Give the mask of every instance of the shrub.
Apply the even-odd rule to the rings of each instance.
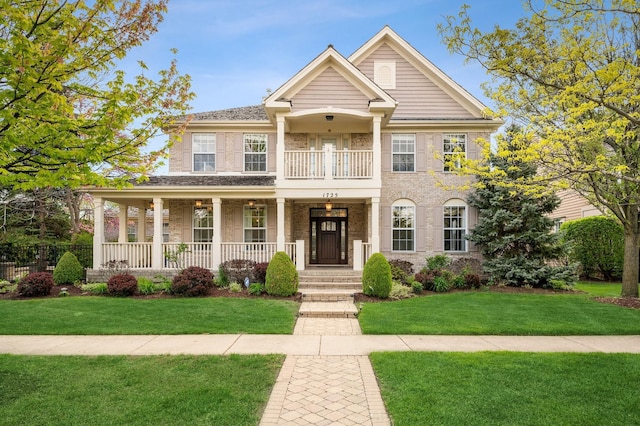
[[[106,294],[108,292],[108,288],[107,283],[89,283],[81,286],[81,290],[96,295]]]
[[[229,284],[229,280],[226,274],[224,269],[221,264],[218,269],[218,274],[217,278],[214,283],[216,286],[221,287],[227,287]]]
[[[248,289],[248,293],[252,295],[258,296],[262,294],[265,290],[265,288],[264,284],[260,283],[251,283]]]
[[[443,254],[439,254],[426,258],[426,269],[430,271],[440,271],[447,267],[451,263],[451,259],[447,255]]]
[[[453,260],[450,263],[446,268],[448,270],[452,272],[457,275],[464,275],[468,273],[474,273],[482,276],[483,271],[482,266],[482,261],[476,258],[468,257],[461,257]]]
[[[436,292],[446,292],[450,290],[450,283],[445,276],[439,276],[434,278],[433,286],[433,290]]]
[[[169,292],[171,291],[171,286],[172,282],[170,279],[163,275],[156,275],[154,278],[155,285],[155,289],[158,291],[162,291]]]
[[[463,289],[467,287],[467,285],[465,279],[463,275],[455,275],[451,281],[451,284],[453,288],[459,289]]]
[[[84,269],[74,254],[68,251],[64,253],[58,262],[53,272],[53,280],[56,285],[73,284],[78,281],[82,280]]]
[[[253,276],[254,268],[256,263],[254,261],[245,259],[233,259],[222,263],[220,267],[227,281],[225,284],[236,282],[241,284],[247,276],[252,282],[254,278]]]
[[[412,288],[405,285],[398,281],[392,281],[392,285],[391,289],[389,293],[389,298],[393,300],[397,300],[409,298],[413,296]]]
[[[207,269],[195,266],[191,266],[183,270],[177,275],[173,279],[171,287],[171,292],[174,294],[192,297],[206,295],[213,285],[213,274]]]
[[[392,276],[392,280],[400,281],[403,285],[409,285],[409,279],[413,273],[413,263],[403,260],[397,259],[393,259],[388,261],[391,268]]]
[[[51,274],[46,272],[36,272],[28,275],[21,279],[18,284],[17,291],[18,295],[22,297],[36,297],[49,295],[54,285],[54,282]]]
[[[137,281],[137,286],[138,290],[141,294],[148,295],[155,293],[156,289],[157,289],[156,285],[151,279],[144,277],[140,277]]]
[[[423,290],[433,290],[433,282],[436,275],[434,271],[429,271],[425,270],[424,272],[417,273],[414,278],[414,280],[422,284]]]
[[[242,292],[242,284],[235,282],[233,283],[231,283],[229,287],[229,291],[234,293],[238,293]]]
[[[474,273],[468,273],[464,275],[464,279],[466,283],[466,285],[470,288],[480,288],[482,283],[479,275]]]
[[[17,290],[17,284],[12,284],[11,282],[4,280],[0,280],[0,294],[12,293],[13,292]]]
[[[281,251],[276,253],[271,260],[267,268],[265,282],[265,289],[268,294],[278,296],[290,296],[295,294],[298,290],[299,278],[295,266],[287,254]]]
[[[594,216],[566,222],[560,227],[564,240],[569,244],[569,257],[570,261],[579,263],[582,267],[582,274],[586,277],[600,276],[609,281],[621,277],[624,253],[624,232],[622,226],[615,219],[603,216]]]
[[[92,266],[93,259],[91,250],[87,250],[85,246],[91,246],[93,243],[93,234],[86,231],[81,231],[73,236],[71,240],[72,246],[71,244],[70,250],[77,258],[81,265],[85,268],[91,268]]]
[[[423,285],[422,283],[417,281],[413,281],[411,284],[411,287],[414,294],[421,294],[423,291]]]
[[[364,266],[362,278],[363,292],[365,295],[383,298],[383,299],[388,297],[392,286],[392,279],[391,268],[386,258],[380,253],[374,253],[368,260]]]
[[[266,273],[269,263],[267,262],[263,262],[261,263],[257,263],[254,265],[253,274],[253,281],[256,283],[260,283],[264,284],[266,280]]]
[[[118,274],[111,276],[107,282],[108,293],[113,296],[120,297],[126,297],[134,295],[136,293],[138,286],[136,277],[130,274],[123,273],[125,274]]]

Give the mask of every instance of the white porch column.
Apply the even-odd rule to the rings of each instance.
[[[296,240],[296,270],[299,271],[305,270],[305,241],[303,240]]]
[[[212,198],[213,210],[213,226],[214,226],[212,242],[213,244],[212,265],[216,270],[222,262],[222,258],[221,254],[222,250],[221,243],[222,245],[222,225],[221,198]]]
[[[359,271],[363,270],[362,257],[363,259],[362,247],[363,249],[362,240],[353,240],[353,271]]]
[[[163,265],[162,237],[163,225],[163,199],[159,197],[154,197],[153,200],[154,205],[153,228],[152,259],[152,269],[162,269]]]
[[[276,250],[279,251],[285,251],[285,198],[277,198],[277,237],[276,241],[277,245]]]
[[[102,256],[103,254],[104,232],[104,202],[102,198],[98,197],[94,197],[94,226],[93,249],[93,270],[99,270],[103,262]]]
[[[284,180],[285,174],[285,117],[277,116],[277,129],[276,152],[276,180],[280,181]]]
[[[144,205],[142,208],[138,208],[138,215],[137,236],[137,242],[146,242],[146,208]]]
[[[371,235],[372,253],[376,253],[380,251],[380,198],[376,197],[372,197],[371,202]]]
[[[373,179],[381,183],[381,122],[382,117],[378,116],[373,118]]]
[[[119,230],[118,243],[124,243],[128,242],[127,232],[128,222],[127,212],[128,206],[124,204],[119,204]]]

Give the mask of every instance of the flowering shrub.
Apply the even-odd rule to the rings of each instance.
[[[171,291],[173,294],[193,297],[198,296],[206,295],[213,286],[213,274],[207,269],[195,266],[191,266],[183,270],[177,275],[173,279],[171,286]]]

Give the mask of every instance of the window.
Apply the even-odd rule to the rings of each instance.
[[[415,169],[415,135],[411,134],[394,134],[392,137],[392,152],[393,172],[413,172]]]
[[[162,236],[163,242],[169,242],[170,236],[170,230],[169,223],[167,222],[163,222],[163,234]]]
[[[137,240],[137,223],[131,220],[129,220],[127,224],[127,232],[128,242],[136,242]]]
[[[452,168],[460,166],[459,158],[466,158],[466,134],[445,134],[443,137],[443,149],[444,171],[452,171]],[[453,162],[454,167],[451,166]]]
[[[211,242],[213,238],[213,212],[212,206],[204,206],[202,207],[194,207],[193,222],[193,242]]]
[[[255,207],[245,206],[244,211],[243,228],[244,226],[244,243],[261,243],[266,242],[267,225],[266,224],[266,206],[253,206]]]
[[[246,134],[244,137],[244,171],[249,172],[266,172],[267,150],[267,134]]]
[[[392,237],[393,251],[414,251],[415,239],[415,205],[407,205],[411,202],[404,202],[403,205],[394,205],[392,208],[393,219],[392,228]]]
[[[458,200],[452,200],[454,201],[447,202],[444,207],[444,251],[466,252],[466,207],[462,201]]]
[[[206,171],[211,172],[215,171],[216,167],[215,161],[216,143],[216,134],[204,134],[194,133],[192,137],[193,167],[193,171],[198,172],[202,172]]]

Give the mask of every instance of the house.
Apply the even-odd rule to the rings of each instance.
[[[591,203],[584,197],[574,190],[570,189],[560,191],[557,195],[560,199],[560,204],[556,210],[549,214],[549,217],[555,220],[556,224],[556,229],[558,231],[563,222],[594,216],[603,215],[604,213]]]
[[[96,230],[102,229],[104,201],[119,203],[121,212],[137,206],[142,224],[148,209],[153,209],[153,242],[128,242],[126,229],[121,229],[118,243],[107,243],[98,231],[94,237],[94,271],[110,260],[128,260],[132,268],[153,271],[169,268],[166,253],[175,253],[181,242],[186,244],[184,262],[213,269],[226,260],[247,258],[266,263],[276,251],[287,251],[299,270],[322,265],[341,265],[358,271],[373,252],[423,265],[426,257],[444,252],[453,256],[471,256],[474,251],[464,236],[477,220],[477,213],[465,204],[466,191],[458,189],[468,179],[455,174],[443,159],[460,154],[476,159],[481,154],[475,140],[489,137],[503,122],[485,115],[485,106],[450,78],[387,26],[347,58],[330,46],[258,105],[194,114],[181,141],[170,149],[169,172],[124,190],[97,188],[91,191],[95,201]],[[167,241],[163,241],[163,212],[168,210]]]

